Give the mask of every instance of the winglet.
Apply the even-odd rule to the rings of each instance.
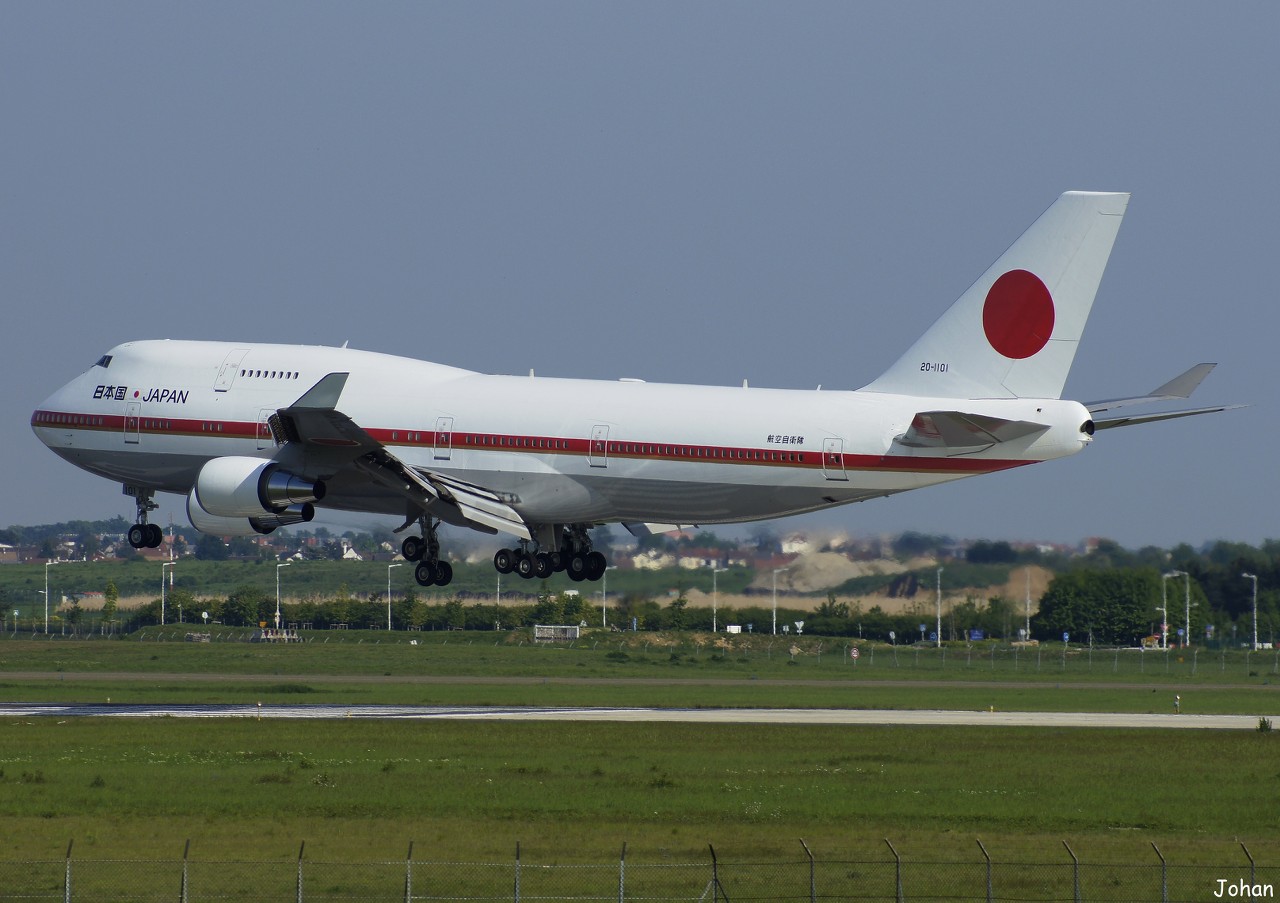
[[[348,372],[335,372],[326,375],[293,404],[288,407],[291,409],[335,409],[349,376]]]

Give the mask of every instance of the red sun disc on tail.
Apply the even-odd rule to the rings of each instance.
[[[990,345],[1003,356],[1013,359],[1025,359],[1038,353],[1047,343],[1052,335],[1055,319],[1055,310],[1050,292],[1037,276],[1025,270],[1012,270],[999,277],[988,291],[983,308],[983,328]]]

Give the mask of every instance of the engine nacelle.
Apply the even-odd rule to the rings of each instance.
[[[282,515],[291,507],[311,504],[325,497],[325,487],[322,481],[311,482],[281,469],[277,463],[251,457],[229,456],[210,460],[202,468],[196,480],[193,491],[200,509],[210,515],[221,517],[250,517],[261,518]]]
[[[291,506],[280,512],[251,517],[218,516],[205,510],[193,488],[187,499],[187,511],[189,522],[201,533],[219,536],[248,536],[269,534],[278,527],[308,522],[314,518],[315,510],[311,503]]]

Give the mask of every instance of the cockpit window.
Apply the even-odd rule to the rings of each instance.
[[[112,360],[112,355],[108,354],[104,354],[96,363],[96,365],[105,368],[109,367]]]

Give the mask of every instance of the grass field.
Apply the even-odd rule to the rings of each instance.
[[[802,836],[820,857],[883,856],[885,836],[908,856],[973,858],[978,837],[999,860],[1058,861],[1066,838],[1082,858],[1150,860],[1150,840],[1179,862],[1235,861],[1242,839],[1261,863],[1280,860],[1273,813],[1280,784],[1280,733],[650,724],[133,720],[37,718],[0,725],[0,815],[4,858],[54,857],[74,838],[79,856],[178,857],[186,837],[204,859],[289,857],[304,839],[314,857],[353,861],[400,857],[411,839],[420,859],[508,860],[517,842],[543,861],[608,861],[626,840],[636,859],[702,858],[710,841],[725,857],[788,857]],[[928,658],[900,651],[896,668],[884,651],[852,668],[836,642],[824,656],[756,648],[712,651],[663,644],[620,648],[615,638],[570,649],[533,648],[480,635],[420,636],[420,645],[369,641],[277,647],[236,643],[12,640],[0,641],[0,699],[83,701],[312,701],[609,705],[822,706],[1168,711],[1175,691],[1187,710],[1262,714],[1280,710],[1270,659],[1176,662],[1121,670],[1101,654],[1088,666],[1076,652],[1061,671],[1021,662]]]

